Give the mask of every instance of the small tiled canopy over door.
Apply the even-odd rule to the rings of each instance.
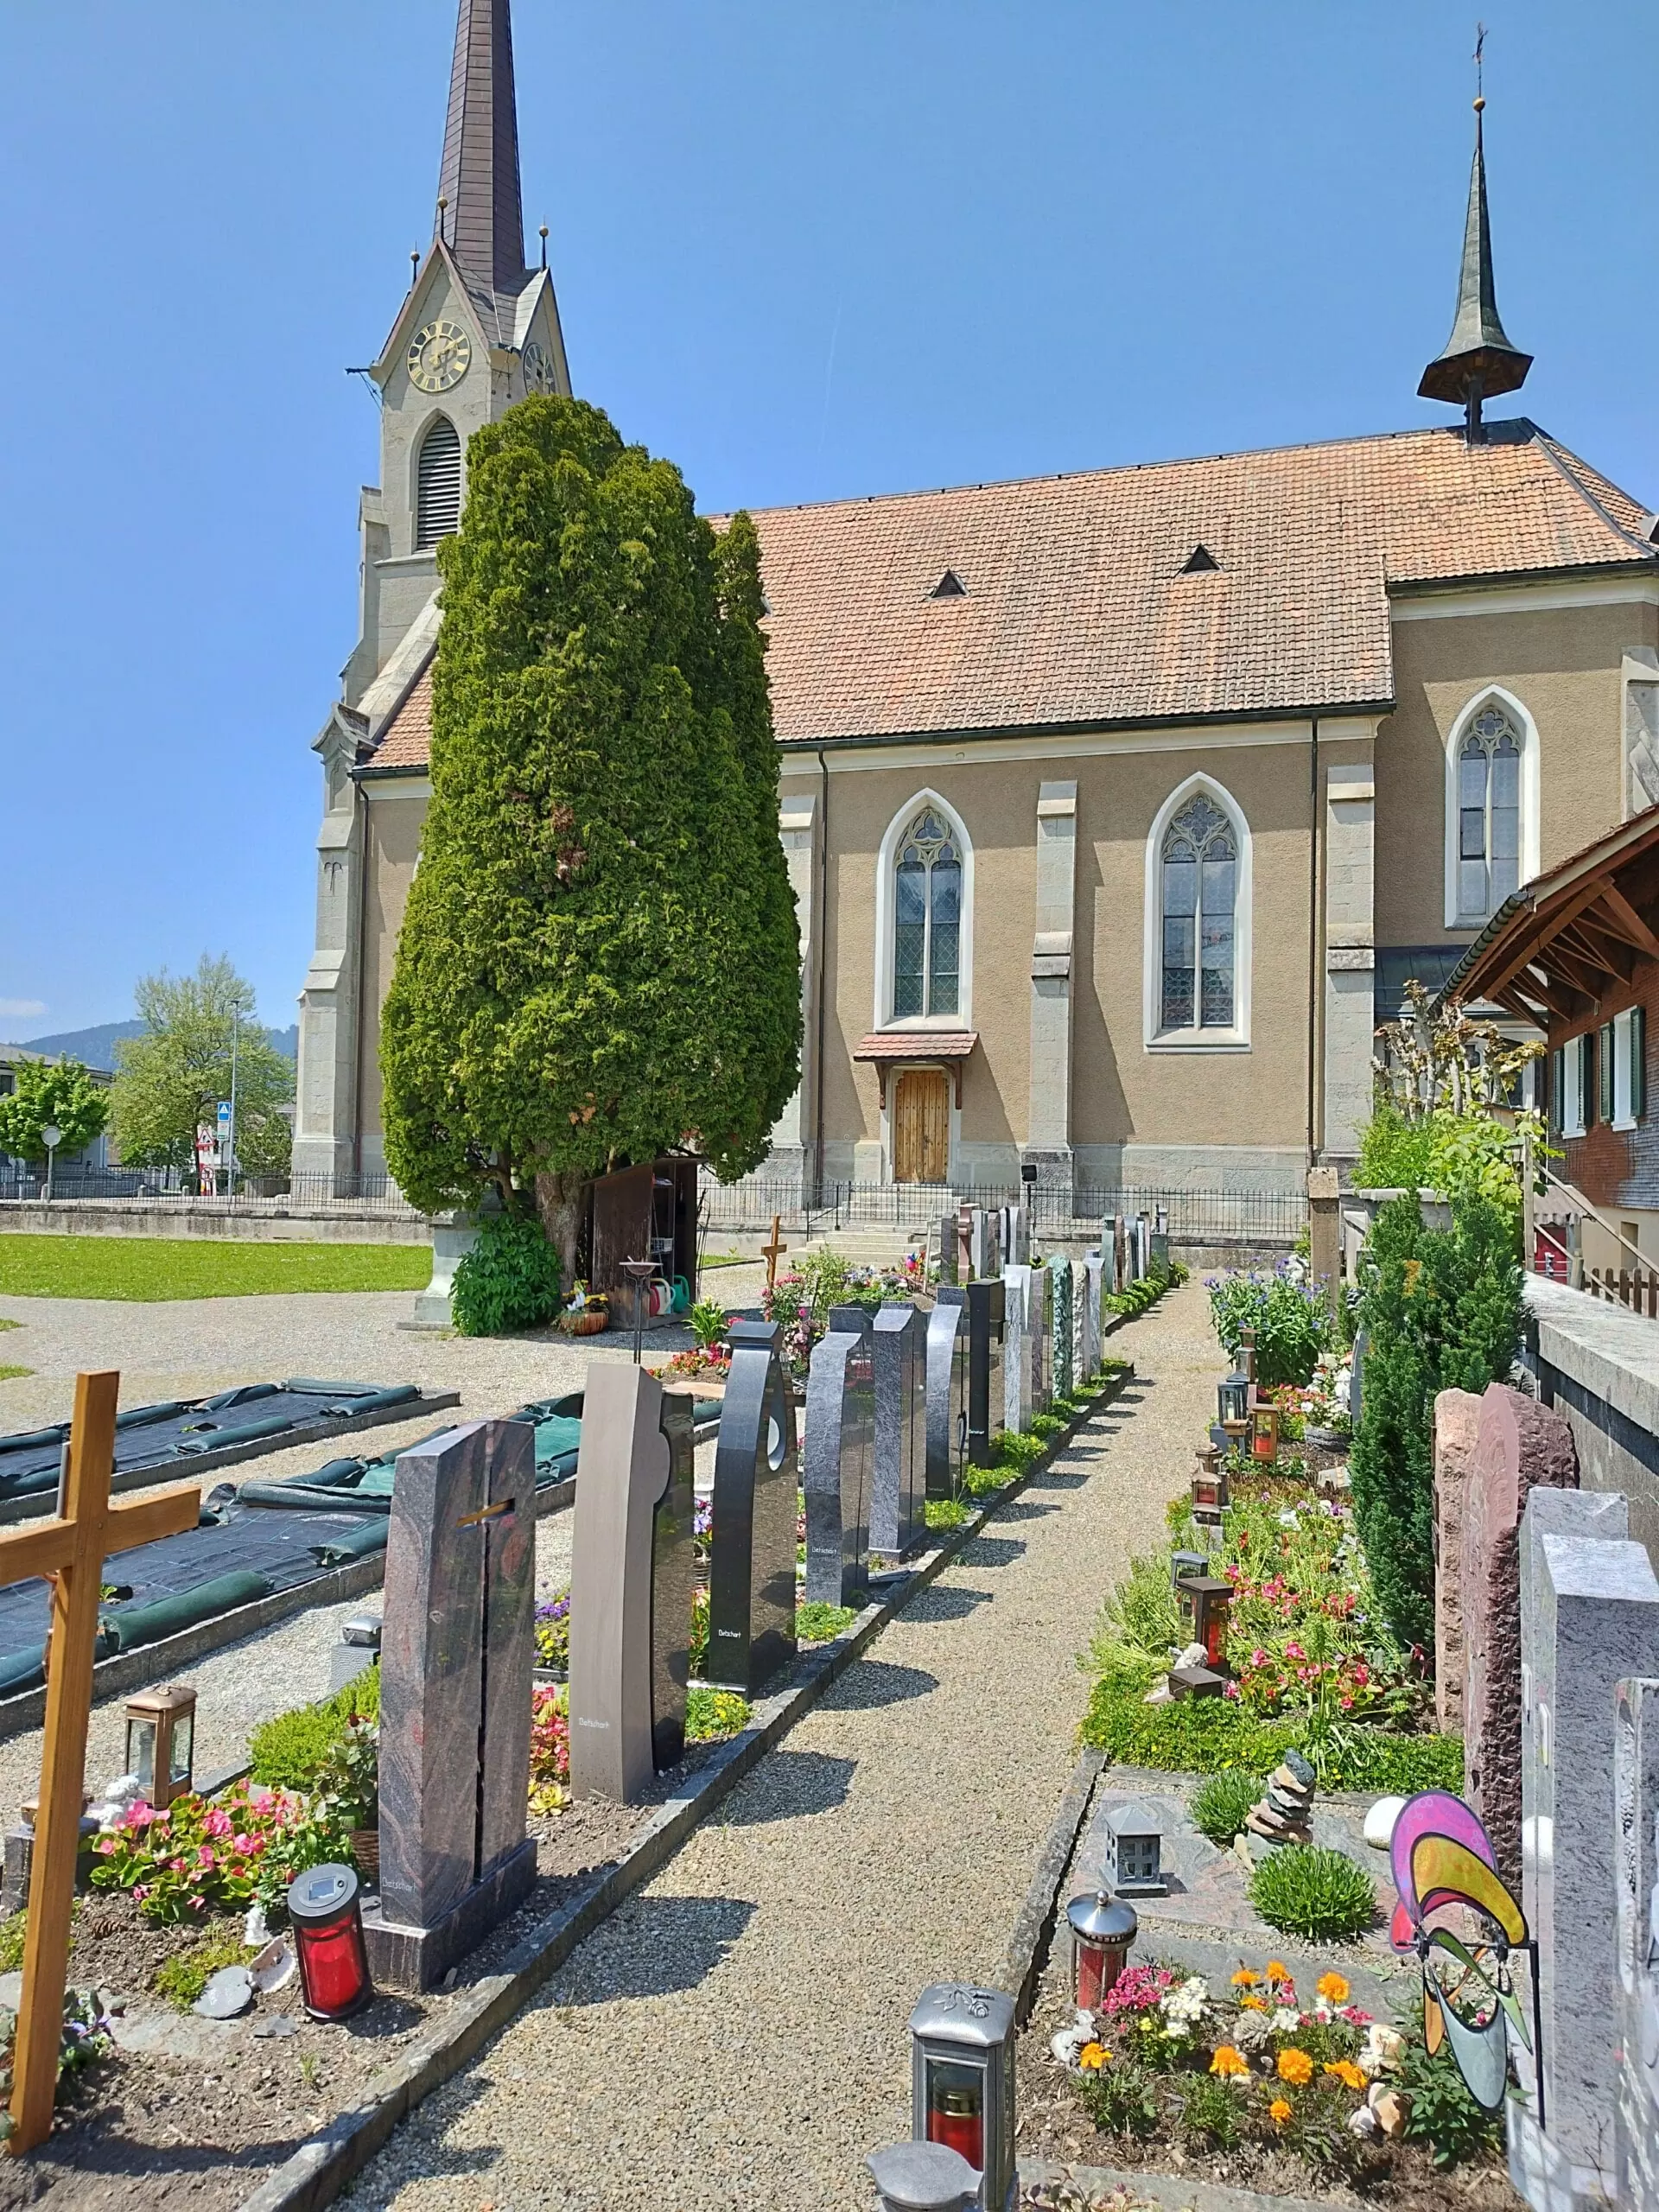
[[[897,1077],[894,1096],[894,1180],[942,1185],[948,1177],[949,1104],[948,1077],[942,1070],[907,1070]]]

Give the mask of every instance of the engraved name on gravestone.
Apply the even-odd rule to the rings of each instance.
[[[1065,1397],[1073,1388],[1073,1311],[1072,1265],[1069,1258],[1058,1257],[1049,1262],[1052,1281],[1052,1371],[1054,1396]]]
[[[812,1351],[809,1373],[803,1455],[806,1529],[806,1601],[861,1607],[868,1599],[868,1546],[874,1445],[874,1378],[869,1316],[858,1308],[832,1311],[827,1332]]]
[[[739,1319],[728,1331],[732,1356],[715,1446],[709,1571],[709,1630],[704,1672],[709,1683],[750,1694],[794,1656],[797,1458],[795,1412],[782,1362],[779,1324]]]
[[[903,1558],[925,1534],[926,1423],[925,1319],[915,1306],[907,1301],[884,1304],[875,1316],[873,1331],[875,1404],[874,1455],[870,1522],[870,1551],[887,1558]]]
[[[926,1319],[926,1443],[925,1494],[927,1500],[954,1498],[960,1486],[968,1443],[970,1326],[965,1294],[959,1289],[941,1288],[935,1306]]]
[[[378,1910],[365,1911],[365,1935],[375,1980],[396,1988],[424,1989],[521,1901],[535,1880],[536,1844],[525,1835],[535,1572],[534,1434],[527,1424],[488,1421],[456,1428],[400,1456],[386,1549],[382,1651],[379,1778],[380,1898]]]
[[[693,1401],[685,1394],[669,1391],[646,1370],[613,1361],[590,1364],[586,1378],[574,1518],[571,1583],[582,1595],[571,1615],[569,1671],[569,1770],[573,1794],[630,1802],[683,1756],[694,1575]]]
[[[1522,1533],[1527,1570],[1521,1605],[1523,1697],[1523,1902],[1538,1944],[1548,2142],[1540,2145],[1529,2113],[1518,2113],[1510,2125],[1522,2172],[1542,2160],[1547,2178],[1564,2164],[1577,2187],[1610,2184],[1614,2156],[1618,1870],[1614,1789],[1616,1693],[1620,1678],[1659,1674],[1659,1588],[1644,1548],[1622,1534],[1628,1522],[1623,1497],[1537,1490],[1528,1503]]]
[[[1659,2212],[1659,1680],[1637,1676],[1618,1684],[1615,1718],[1615,1838],[1618,1881],[1616,1936],[1618,1977],[1615,1990],[1617,2044],[1621,2055],[1615,2098],[1615,2202],[1634,2212]]]
[[[1033,1414],[1030,1350],[1026,1316],[1031,1293],[1032,1268],[1027,1265],[1009,1266],[1003,1270],[1004,1317],[1001,1420],[1003,1427],[1013,1433],[1024,1433],[1029,1429]]]
[[[997,1438],[1004,1424],[1004,1363],[1011,1347],[1005,1321],[1006,1299],[1004,1284],[1001,1279],[967,1285],[969,1350],[968,1459],[975,1467],[989,1467],[995,1461]]]

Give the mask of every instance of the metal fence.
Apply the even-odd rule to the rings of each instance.
[[[418,1217],[418,1213],[387,1174],[289,1174],[264,1177],[238,1175],[234,1190],[201,1192],[194,1175],[182,1176],[175,1170],[110,1169],[94,1172],[67,1170],[54,1173],[51,1187],[52,1202],[110,1201],[152,1203],[175,1208],[271,1214],[333,1210],[363,1214]],[[0,1201],[41,1203],[48,1193],[45,1176],[15,1170],[0,1178]]]
[[[963,1204],[989,1207],[1025,1205],[1039,1236],[1092,1236],[1108,1215],[1166,1212],[1172,1242],[1288,1249],[1308,1223],[1306,1200],[1300,1193],[1137,1186],[1073,1190],[1070,1185],[1007,1184],[989,1185],[826,1182],[818,1195],[804,1194],[800,1181],[754,1177],[725,1186],[705,1175],[700,1188],[701,1218],[712,1230],[747,1231],[767,1229],[775,1215],[791,1235],[810,1236],[860,1229],[920,1230]]]

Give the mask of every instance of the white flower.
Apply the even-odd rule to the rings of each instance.
[[[1058,2032],[1051,2040],[1051,2050],[1055,2058],[1068,2069],[1075,2071],[1081,2051],[1095,2037],[1093,2016],[1086,2011],[1079,2011],[1073,2024]]]
[[[1277,1517],[1279,1525],[1285,1528],[1294,1529],[1300,1526],[1299,1510],[1295,1508],[1291,1508],[1281,1512]]]
[[[1271,2025],[1275,2031],[1294,2031],[1302,2024],[1300,2013],[1295,2009],[1281,2005],[1275,2010],[1272,2017]]]

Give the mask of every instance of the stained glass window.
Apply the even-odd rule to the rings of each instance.
[[[1494,705],[1482,709],[1471,724],[1461,747],[1459,762],[1458,855],[1458,904],[1459,918],[1484,920],[1519,886],[1521,740],[1505,710]]]
[[[1237,849],[1233,824],[1209,798],[1199,792],[1182,805],[1167,829],[1162,843],[1162,952],[1161,1027],[1166,1030],[1233,1027],[1235,1016],[1235,936]]]
[[[899,1020],[959,1012],[959,963],[962,911],[962,861],[950,829],[934,809],[927,808],[912,821],[901,842],[897,861],[894,904],[893,1017]]]

